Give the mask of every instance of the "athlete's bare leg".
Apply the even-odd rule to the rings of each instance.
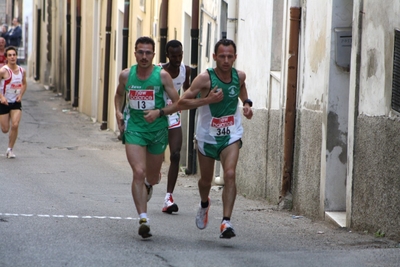
[[[180,155],[181,148],[182,144],[182,131],[181,127],[177,127],[179,128],[174,128],[169,130],[169,138],[170,160],[170,164],[168,174],[167,189],[167,193],[173,193],[176,184],[179,171]]]
[[[230,145],[223,150],[220,155],[221,160],[221,164],[223,168],[224,174],[224,186],[222,194],[223,208],[223,217],[231,217],[234,204],[236,197],[237,190],[236,189],[236,168],[239,156],[240,142],[237,142]]]
[[[200,197],[202,202],[207,202],[213,179],[214,172],[214,168],[215,160],[209,157],[207,157],[198,152],[198,156],[200,168],[201,175],[199,181],[198,180],[198,185]]]
[[[8,146],[9,148],[13,148],[17,139],[19,126],[19,121],[20,123],[22,113],[21,110],[17,109],[18,110],[11,110],[10,112],[10,116],[11,126],[9,134],[9,144]]]
[[[142,146],[130,144],[125,144],[128,161],[133,171],[133,177],[131,189],[133,198],[138,214],[147,213],[147,191],[146,187],[144,183],[146,176],[148,181],[152,186],[158,182],[161,166],[163,159],[163,154],[153,155],[147,152],[147,148]],[[150,164],[152,166],[147,166]]]
[[[0,119],[1,131],[6,134],[7,133],[8,133],[10,126],[10,114],[2,114],[1,116],[0,114]]]

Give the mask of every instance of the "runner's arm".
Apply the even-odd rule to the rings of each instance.
[[[114,98],[114,102],[116,118],[118,126],[118,127],[121,132],[124,131],[123,115],[121,111],[122,103],[123,99],[124,101],[125,87],[130,69],[125,69],[120,73],[119,77],[119,81]]]
[[[240,81],[240,89],[239,98],[241,99],[242,103],[246,100],[249,99],[248,96],[245,80],[246,78],[246,74],[243,72],[242,71],[238,71],[238,73]],[[243,106],[243,114],[247,119],[251,119],[253,115],[252,109],[250,105],[248,103],[244,103]]]
[[[1,68],[0,71],[0,80],[5,79],[9,78],[7,76],[8,73],[5,68]],[[0,90],[0,103],[3,104],[8,105],[7,99],[3,96],[2,92]]]
[[[181,98],[178,102],[178,106],[179,110],[193,109],[201,106],[219,102],[223,99],[223,92],[216,87],[210,90],[210,80],[209,76],[207,72],[203,72],[194,79],[189,89],[185,91]],[[200,94],[200,99],[195,97]]]
[[[191,68],[189,66],[185,65],[186,72],[185,76],[186,76],[182,89],[183,87],[184,92],[185,91],[190,87],[191,75]]]
[[[173,103],[172,104],[167,106],[160,109],[152,110],[145,110],[144,112],[146,121],[150,123],[155,121],[158,118],[165,115],[171,114],[178,111],[177,106],[177,101],[179,100],[179,96],[173,84],[172,78],[171,77],[168,72],[166,72],[163,68],[160,73],[161,79],[162,82],[166,93]]]
[[[17,96],[16,101],[17,102],[21,102],[22,98],[22,97],[24,94],[27,88],[26,77],[26,73],[24,69],[23,68],[22,75],[23,75],[22,82],[22,86],[21,93]]]

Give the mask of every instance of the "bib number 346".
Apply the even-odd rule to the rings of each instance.
[[[233,129],[235,129],[235,120],[233,115],[229,115],[231,116],[227,116],[218,118],[213,117],[211,121],[210,130],[210,135],[215,136],[223,136],[233,134]]]

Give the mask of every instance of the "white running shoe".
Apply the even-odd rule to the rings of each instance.
[[[202,208],[201,206],[201,202],[196,216],[196,226],[201,230],[206,228],[208,223],[208,212],[211,205],[211,202],[209,196],[208,199],[209,204],[207,208]]]
[[[147,238],[152,236],[152,235],[150,231],[150,226],[147,218],[143,218],[139,220],[140,228],[139,226],[138,233],[141,237],[142,235],[142,238]]]
[[[12,159],[16,157],[12,150],[7,150],[6,155],[6,156],[8,159]]]
[[[164,207],[163,205],[162,212],[164,212],[170,214],[172,214],[172,212],[178,212],[179,208],[178,208],[177,204],[175,204],[171,193],[168,199],[167,197],[164,202]]]
[[[224,238],[229,239],[236,236],[234,230],[230,221],[224,220],[221,224],[220,228],[221,234],[220,233],[220,238]]]

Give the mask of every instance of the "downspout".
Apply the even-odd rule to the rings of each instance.
[[[106,31],[105,55],[104,76],[104,81],[103,100],[103,104],[102,123],[100,127],[101,130],[106,130],[107,128],[108,113],[109,87],[109,80],[110,58],[110,53],[111,45],[110,47],[111,39],[111,30],[112,8],[112,0],[108,0],[107,2],[107,6]]]
[[[15,0],[12,0],[12,5],[11,9],[12,7],[11,14],[12,14],[11,19],[11,23],[12,25],[12,21],[14,17],[16,17],[14,13],[15,11]]]
[[[126,69],[128,64],[127,65],[128,57],[128,53],[129,33],[129,20],[130,16],[129,12],[130,6],[130,1],[125,1],[124,10],[124,23],[122,33],[123,38],[122,45],[122,70]],[[123,112],[125,108],[126,100],[126,94],[124,94],[124,99],[121,110]],[[121,132],[118,137],[119,140],[122,140]]]
[[[290,22],[289,45],[289,50],[288,69],[286,99],[285,121],[284,130],[284,161],[282,182],[282,186],[280,196],[280,202],[284,200],[291,188],[293,169],[293,160],[294,148],[295,130],[296,108],[297,84],[298,60],[298,46],[300,26],[301,16],[301,9],[297,7],[290,7]]]
[[[40,46],[41,40],[41,23],[42,19],[41,14],[41,10],[40,7],[37,11],[37,29],[36,48],[36,63],[35,70],[36,70],[34,79],[36,81],[40,80],[40,70],[41,64],[40,60],[41,56],[41,44]]]
[[[192,0],[192,18],[191,41],[191,81],[193,81],[197,75],[198,69],[198,58],[199,36],[199,0]],[[188,140],[188,165],[185,171],[186,174],[196,174],[196,150],[194,144],[194,137],[195,119],[196,109],[192,109],[189,111]]]
[[[122,45],[122,69],[123,71],[126,67],[127,69],[128,53],[129,33],[129,20],[130,16],[129,12],[130,6],[130,1],[128,0],[129,1],[125,1],[124,10],[124,23],[122,31],[123,40]]]
[[[162,0],[161,11],[160,31],[160,49],[159,53],[160,57],[160,62],[166,62],[166,56],[165,49],[167,41],[168,25],[168,0]]]
[[[67,50],[66,61],[67,66],[66,67],[66,85],[67,89],[65,98],[66,102],[71,100],[71,0],[67,0],[67,13],[66,17],[67,25],[67,35],[66,46]]]
[[[80,48],[81,24],[81,0],[77,0],[76,5],[77,5],[76,10],[77,11],[76,20],[77,24],[76,29],[76,43],[75,64],[75,74],[74,93],[74,101],[72,106],[74,107],[78,107],[79,103],[79,84],[80,64]]]

